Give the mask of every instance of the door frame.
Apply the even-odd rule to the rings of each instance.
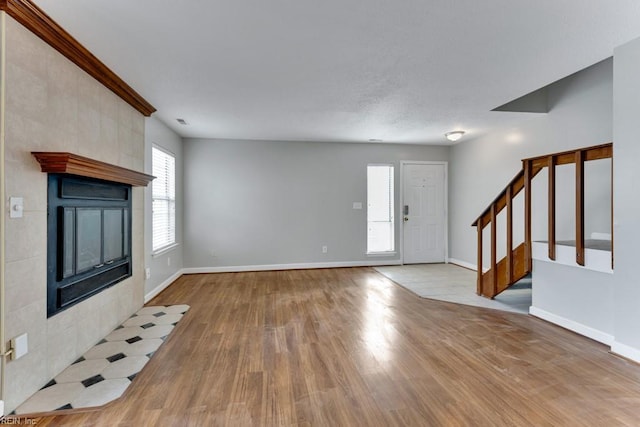
[[[448,233],[448,161],[419,161],[405,160],[400,162],[400,184],[399,188],[400,192],[398,211],[399,215],[398,215],[400,227],[399,234],[399,248],[401,265],[404,265],[404,218],[403,214],[404,198],[404,170],[406,165],[442,165],[444,168],[443,192],[444,198],[444,252],[445,250],[444,263],[449,264],[448,249],[449,238]]]

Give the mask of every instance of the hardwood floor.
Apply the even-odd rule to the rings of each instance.
[[[191,275],[182,277],[149,304],[188,304],[192,307],[121,399],[95,412],[38,418],[37,426],[144,426],[287,425],[316,426],[408,425],[415,426],[591,426],[640,425],[640,366],[609,354],[605,346],[526,315],[420,299],[369,268],[337,269]]]

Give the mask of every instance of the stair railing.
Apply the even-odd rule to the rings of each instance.
[[[584,209],[584,163],[588,161],[612,158],[613,152],[612,142],[600,145],[524,159],[522,163],[523,167],[518,173],[482,213],[471,226],[477,226],[477,294],[492,298],[512,285],[532,271],[532,239],[531,235],[532,213],[531,199],[533,178],[544,168],[548,168],[548,258],[554,261],[556,257],[556,208],[555,204],[556,194],[556,166],[575,163],[576,220],[576,263],[584,266],[585,258]],[[513,244],[513,200],[524,188],[524,242],[514,249]],[[506,208],[506,255],[501,261],[497,260],[497,215]],[[491,247],[491,258],[490,267],[487,272],[483,272],[483,229],[490,225]],[[613,219],[613,205],[611,196],[612,221]]]

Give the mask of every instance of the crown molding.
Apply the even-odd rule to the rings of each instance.
[[[63,173],[127,184],[134,186],[146,186],[156,177],[136,171],[66,152],[32,152],[32,154],[41,165],[41,171],[47,173]]]
[[[145,116],[150,116],[156,109],[82,45],[43,11],[29,0],[0,0],[0,10],[4,11],[10,16],[74,63]]]

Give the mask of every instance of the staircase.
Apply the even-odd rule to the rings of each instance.
[[[510,182],[476,220],[472,225],[477,227],[477,294],[489,298],[493,298],[514,284],[532,271],[531,245],[532,181],[544,168],[548,168],[548,258],[555,261],[556,239],[555,211],[556,189],[556,167],[561,165],[575,164],[576,235],[575,242],[577,264],[584,266],[585,255],[584,206],[584,164],[588,161],[612,158],[614,144],[609,143],[600,145],[535,157],[522,160],[522,168]],[[514,248],[513,239],[513,200],[524,188],[524,241]],[[506,256],[500,260],[497,259],[497,215],[506,208]],[[490,226],[490,268],[484,272],[483,261],[483,229]]]

